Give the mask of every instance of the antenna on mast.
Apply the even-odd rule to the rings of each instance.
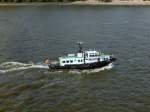
[[[78,52],[81,53],[83,52],[83,47],[82,49],[83,42],[77,42],[77,43],[79,47],[79,48]]]

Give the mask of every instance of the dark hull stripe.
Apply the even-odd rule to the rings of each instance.
[[[105,61],[92,63],[87,64],[73,65],[60,66],[58,65],[49,65],[49,69],[53,70],[62,69],[78,69],[82,70],[89,69],[93,69],[102,67],[106,66],[111,63],[115,61],[116,60],[114,57],[113,59]]]

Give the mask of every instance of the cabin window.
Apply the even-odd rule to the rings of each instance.
[[[65,63],[65,61],[62,61],[62,63]]]
[[[95,54],[90,54],[90,57],[95,57]]]
[[[104,61],[108,60],[108,58],[104,58]]]
[[[88,54],[85,54],[85,57],[88,57]]]
[[[81,62],[83,61],[82,59]]]
[[[65,61],[68,63],[69,63],[69,60]]]
[[[70,60],[70,63],[73,63],[73,60]]]
[[[80,60],[77,61],[80,62]]]

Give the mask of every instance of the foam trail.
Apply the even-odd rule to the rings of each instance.
[[[43,64],[35,64],[31,63],[31,64],[26,63],[14,62],[3,62],[5,63],[1,63],[0,66],[0,73],[12,72],[13,71],[24,70],[34,68],[39,68],[48,69],[48,66]]]
[[[109,70],[113,68],[114,67],[113,63],[110,63],[110,64],[104,67],[100,68],[98,68],[90,70],[70,70],[69,73],[73,74],[77,74],[88,73],[86,74],[101,72],[99,71]]]
[[[112,69],[114,67],[113,63],[110,63],[110,64],[101,68],[98,68],[90,70],[83,70],[82,73],[88,73],[86,74],[92,73],[96,73],[101,71],[108,70]]]
[[[13,62],[3,62],[5,63],[1,63],[0,66],[0,73],[4,73],[16,71],[29,69],[36,68],[44,69],[48,69],[50,68],[46,65],[41,63],[36,64],[32,63],[27,63]],[[113,68],[113,63],[110,63],[110,64],[104,67],[90,70],[69,70],[69,73],[74,74],[78,74],[85,73],[89,74],[90,73],[94,73],[99,72],[105,70],[109,70]],[[64,71],[56,71],[57,73],[62,72]]]

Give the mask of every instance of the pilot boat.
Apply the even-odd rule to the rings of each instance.
[[[67,54],[69,55],[59,57],[58,62],[53,63],[49,63],[48,65],[50,70],[65,69],[76,69],[83,70],[99,68],[109,65],[109,64],[114,62],[117,59],[112,55],[110,55],[102,53],[100,50],[96,51],[98,50],[83,50],[82,47],[83,42],[82,44],[82,42],[78,42],[79,50],[78,49],[77,53],[73,54]]]

